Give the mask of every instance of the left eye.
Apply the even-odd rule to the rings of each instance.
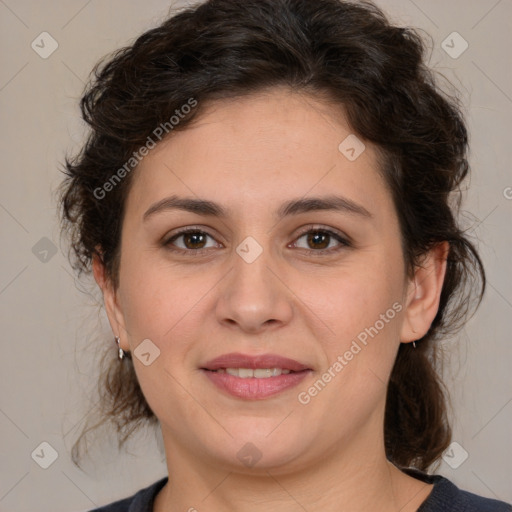
[[[316,246],[316,248],[312,249],[305,247],[306,250],[310,252],[318,252],[321,250],[327,250],[329,253],[333,247],[329,247],[331,242],[336,241],[338,242],[338,246],[349,246],[350,244],[338,234],[329,230],[313,229],[303,234],[296,239],[299,240],[306,237],[306,244]]]

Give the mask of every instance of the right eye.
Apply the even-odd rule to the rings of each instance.
[[[187,252],[199,253],[216,246],[205,247],[205,244],[208,237],[213,238],[211,235],[206,232],[196,228],[187,228],[177,232],[164,242],[163,245],[167,248],[172,251],[184,253]],[[176,246],[175,241],[181,239],[182,239],[183,245],[182,247],[175,248]]]

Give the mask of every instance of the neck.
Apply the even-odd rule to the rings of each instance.
[[[218,465],[204,460],[199,460],[182,447],[166,443],[167,461],[170,480],[157,496],[154,507],[154,512],[197,511],[204,510],[238,512],[295,512],[301,509],[310,511],[319,510],[344,510],[357,511],[378,510],[382,512],[415,512],[431,491],[432,486],[410,477],[388,462],[385,456],[383,439],[359,437],[361,441],[345,443],[343,448],[332,449],[302,467],[295,465],[293,471],[286,467],[240,469],[235,467],[220,469]]]

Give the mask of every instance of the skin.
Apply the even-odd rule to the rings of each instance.
[[[113,289],[98,258],[93,259],[94,276],[103,292],[106,310],[114,334],[120,336],[122,349],[133,351],[146,338],[160,349],[160,356],[147,367],[133,356],[135,370],[146,399],[161,423],[170,481],[157,496],[154,511],[212,510],[255,512],[259,511],[338,510],[341,502],[345,510],[416,511],[433,488],[403,473],[385,459],[383,428],[386,387],[399,345],[417,340],[427,332],[437,312],[446,266],[447,242],[432,249],[411,280],[406,278],[396,212],[389,192],[377,169],[377,153],[367,141],[365,151],[352,163],[337,148],[351,132],[340,110],[313,96],[278,88],[240,99],[210,103],[194,123],[161,142],[138,166],[127,200],[122,232],[119,288]],[[314,370],[300,386],[263,400],[245,400],[222,394],[200,371],[201,364],[228,351],[251,354],[276,353],[305,363]],[[358,334],[373,325],[397,301],[403,308],[307,405],[297,401],[298,392],[306,390],[348,349]],[[336,211],[312,211],[276,220],[275,211],[286,200],[336,193],[366,207],[372,218]],[[229,209],[228,217],[217,218],[179,210],[162,211],[143,222],[142,215],[155,202],[172,195],[209,199]],[[174,241],[175,253],[162,244],[181,227],[193,226],[209,235],[200,244],[183,236]],[[310,229],[329,229],[351,239],[351,247],[343,246],[333,236],[324,244],[302,235]],[[235,250],[248,235],[258,241],[263,253],[249,264]],[[237,458],[238,451],[250,441],[263,456],[249,468]],[[194,257],[195,247],[206,249]]]

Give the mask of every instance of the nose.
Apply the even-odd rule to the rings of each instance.
[[[231,328],[236,328],[248,333],[256,333],[280,327],[290,322],[293,316],[293,293],[286,284],[286,277],[283,270],[272,260],[269,250],[265,250],[252,262],[247,261],[237,253],[233,252],[233,264],[231,270],[219,285],[216,312],[218,321]]]

